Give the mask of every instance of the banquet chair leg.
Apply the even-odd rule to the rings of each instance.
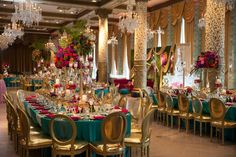
[[[200,122],[200,136],[202,136],[202,122]]]
[[[181,123],[180,125],[181,121],[179,117],[178,119],[178,131],[180,131],[180,127]]]
[[[173,116],[171,116],[171,128],[173,128]]]
[[[212,139],[213,129],[211,124],[210,135],[210,140],[212,143]]]
[[[147,146],[147,157],[151,156],[150,155],[150,148],[151,147]]]
[[[222,128],[222,145],[224,145],[224,128]]]
[[[205,123],[205,131],[204,129],[206,135],[207,131],[207,123]]]
[[[167,113],[166,115],[167,127],[169,126],[169,118],[167,117],[169,117]]]
[[[165,117],[166,117],[165,113],[163,113],[163,125],[165,125]]]
[[[189,127],[189,121],[190,120],[186,119],[186,133],[188,133]]]
[[[145,148],[141,147],[141,157],[145,156],[144,155],[144,149]]]
[[[89,152],[87,148],[86,153],[86,157],[90,156],[88,154]]]
[[[194,119],[194,136],[196,133],[196,121]]]

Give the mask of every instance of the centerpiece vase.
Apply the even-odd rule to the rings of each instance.
[[[84,92],[83,89],[83,73],[82,69],[78,72],[80,72],[80,96],[81,98]]]

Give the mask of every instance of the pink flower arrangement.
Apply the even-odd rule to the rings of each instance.
[[[194,68],[191,72],[192,73],[202,68],[212,68],[217,69],[219,66],[219,60],[220,58],[218,53],[216,52],[208,51],[206,52],[202,52],[195,63]]]

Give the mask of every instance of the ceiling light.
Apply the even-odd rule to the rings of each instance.
[[[64,11],[60,9],[59,12],[63,12]]]
[[[56,24],[59,24],[59,21],[56,21]]]
[[[72,11],[69,13],[74,14],[74,12]]]
[[[4,4],[2,5],[5,7],[8,5]]]

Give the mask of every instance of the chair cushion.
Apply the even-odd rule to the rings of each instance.
[[[125,138],[124,142],[126,143],[124,144],[141,144],[142,140],[141,142],[142,136],[141,132],[139,133],[131,133],[131,136],[126,138]],[[151,140],[149,139],[148,139],[144,142],[148,142]]]
[[[179,117],[184,118],[192,119],[193,118],[193,114],[191,113],[190,112],[187,118],[187,113],[181,113],[180,112]]]
[[[66,151],[70,151],[71,149],[71,145],[69,144],[67,145],[63,145],[65,146],[59,145],[55,145],[54,149],[55,148],[57,150]],[[78,150],[82,149],[88,145],[88,143],[86,142],[81,142],[83,141],[79,142],[76,142],[74,145],[74,149],[77,150]]]
[[[236,122],[226,121],[224,121],[224,127],[227,128],[236,128]],[[222,127],[222,121],[212,121],[211,124],[213,126],[218,127]]]
[[[30,140],[28,144],[28,147],[34,147],[41,148],[50,147],[52,144],[52,139],[49,137],[45,136],[41,134],[35,134],[37,135],[32,135],[30,136]],[[21,140],[20,143],[22,145],[26,145],[26,144],[25,140]]]
[[[209,116],[202,115],[202,121],[209,121],[210,122],[211,121],[211,117]],[[198,117],[195,117],[195,120],[200,120],[200,116],[196,116]]]
[[[109,153],[118,152],[122,152],[124,151],[124,147],[123,147],[119,144],[107,144],[107,150],[104,150],[103,144],[98,142],[96,143],[92,143],[91,146],[93,149],[99,152],[104,152],[104,151]]]

